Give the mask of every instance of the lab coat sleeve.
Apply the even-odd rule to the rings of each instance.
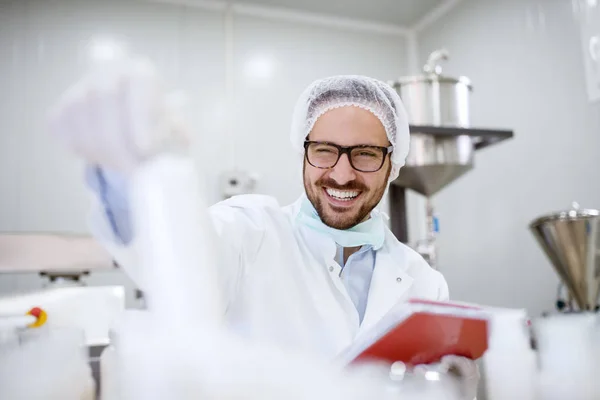
[[[404,250],[408,257],[409,275],[414,278],[413,287],[413,293],[417,294],[416,296],[436,301],[449,301],[449,290],[447,282],[445,278],[441,272],[431,267],[423,257],[415,251],[407,246],[400,243],[398,248]]]
[[[258,253],[266,227],[268,214],[265,210],[279,208],[277,201],[271,197],[256,195],[246,195],[230,198],[207,209],[214,228],[216,250],[218,254],[218,276],[226,304],[234,297],[245,271],[245,266],[252,262]],[[145,290],[144,275],[135,252],[136,240],[134,232],[129,233],[131,227],[127,225],[130,217],[128,208],[120,202],[115,203],[113,199],[126,198],[126,193],[119,193],[126,190],[126,186],[120,187],[114,177],[107,175],[107,195],[102,196],[96,175],[91,175],[92,179],[87,175],[88,186],[95,194],[88,219],[92,234],[111,255],[115,261],[141,290]],[[128,233],[125,238],[114,226],[120,227]],[[95,171],[91,170],[87,174]]]
[[[279,210],[279,205],[273,197],[260,195],[244,195],[233,197],[209,207],[209,212],[218,241],[218,247],[220,263],[218,269],[226,301],[231,300],[237,292],[243,277],[247,272],[247,266],[252,264],[257,257],[270,222],[269,210]]]
[[[443,275],[439,274],[439,279],[440,281],[438,291],[438,296],[437,300],[440,301],[449,301],[449,290],[447,282],[443,276]]]

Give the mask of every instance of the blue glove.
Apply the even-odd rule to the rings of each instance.
[[[133,236],[131,222],[131,217],[129,207],[127,181],[123,175],[111,171],[97,166],[88,166],[85,171],[85,180],[89,188],[96,193],[104,208],[106,217],[116,238],[121,244],[125,245],[129,244]]]

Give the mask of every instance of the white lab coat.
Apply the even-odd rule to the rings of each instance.
[[[359,323],[359,315],[340,278],[341,267],[335,260],[336,246],[332,239],[307,227],[296,224],[295,219],[300,207],[300,200],[282,209],[274,198],[260,195],[241,195],[222,202],[208,208],[222,248],[223,263],[219,268],[226,308],[226,319],[236,331],[246,337],[276,345],[289,346],[329,358],[337,355],[371,327],[396,303],[415,297],[433,300],[447,300],[449,295],[446,281],[439,272],[431,268],[419,254],[396,239],[387,227],[384,246],[376,252],[376,260],[363,321]],[[92,218],[92,231],[136,283],[143,289],[143,277],[138,268],[132,246],[124,247],[116,245],[103,213],[99,206]]]

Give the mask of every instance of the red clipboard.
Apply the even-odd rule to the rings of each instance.
[[[391,362],[401,361],[410,365],[427,364],[437,362],[444,356],[449,355],[463,356],[475,360],[481,357],[488,348],[488,326],[489,314],[483,309],[479,307],[460,303],[446,303],[418,300],[412,300],[406,303],[404,316],[380,335],[350,362],[357,362],[377,360]]]

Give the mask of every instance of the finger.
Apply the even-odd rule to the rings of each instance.
[[[457,373],[464,377],[477,377],[479,373],[476,363],[472,360],[465,357],[453,356],[447,356],[442,359],[442,364],[446,367],[449,372]]]

